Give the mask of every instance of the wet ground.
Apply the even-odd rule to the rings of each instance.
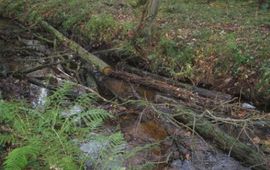
[[[227,169],[234,170],[249,169],[229,156],[228,153],[224,153],[214,148],[199,136],[195,135],[184,127],[176,126],[166,120],[164,120],[156,115],[151,107],[139,108],[100,103],[99,107],[101,107],[108,110],[117,116],[117,120],[113,122],[109,122],[105,125],[105,129],[110,129],[119,126],[127,142],[127,149],[130,150],[139,146],[146,148],[135,156],[126,160],[126,166],[131,167],[141,165],[147,163],[151,163],[157,169],[180,170],[207,169],[220,170]],[[46,63],[54,62],[58,62],[57,55],[62,53],[64,57],[74,55],[64,48],[54,48],[43,41],[40,35],[21,26],[14,21],[0,18],[0,76],[0,98],[7,100],[21,99],[31,103],[33,107],[39,107],[43,105],[45,100],[53,86],[57,86],[60,79],[67,79],[79,83],[89,79],[88,83],[83,83],[94,89],[99,87],[94,83],[90,81],[96,78],[91,76],[84,78],[71,70],[63,69],[60,64],[32,71],[27,76],[23,76],[13,73],[27,71],[29,68]],[[116,91],[119,89],[125,89],[125,83],[112,78],[107,84]],[[90,153],[96,145],[90,142],[81,145],[81,149],[86,153]],[[133,89],[128,88],[125,92],[128,97],[128,91]],[[75,108],[69,112],[78,111],[78,107]],[[50,82],[51,86],[46,86],[45,82]],[[151,96],[153,92],[147,92]],[[73,69],[73,66],[68,67]]]

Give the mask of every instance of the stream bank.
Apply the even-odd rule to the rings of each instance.
[[[188,81],[194,85],[198,85],[213,90],[221,91],[244,99],[266,110],[269,109],[269,52],[270,33],[269,28],[269,10],[260,10],[257,1],[213,1],[205,3],[194,0],[188,1],[185,0],[173,1],[166,0],[161,3],[161,9],[154,25],[153,38],[149,44],[141,37],[135,40],[135,44],[131,45],[129,39],[135,33],[133,32],[134,24],[139,23],[141,10],[134,8],[130,1],[116,0],[109,1],[105,0],[100,0],[96,3],[89,2],[84,0],[71,1],[63,3],[62,1],[51,1],[41,2],[33,0],[26,2],[19,1],[3,0],[0,5],[1,14],[9,17],[16,18],[31,25],[35,25],[37,20],[45,20],[59,30],[66,36],[80,44],[89,51],[98,53],[100,49],[104,50],[109,49],[114,47],[123,49],[137,55],[136,60],[141,59],[140,68],[149,71],[162,74],[177,80],[184,80]],[[113,61],[118,55],[113,55],[108,60]],[[134,66],[138,67],[137,62]]]

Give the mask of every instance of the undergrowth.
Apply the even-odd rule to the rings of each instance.
[[[269,43],[270,43],[269,35],[270,11],[264,7],[260,8],[257,1],[227,1],[221,0],[205,1],[168,0],[162,1],[162,3],[154,30],[152,43],[147,44],[142,44],[141,47],[144,47],[146,57],[150,58],[150,64],[152,71],[167,75],[180,80],[189,80],[195,85],[208,85],[221,91],[226,91],[232,94],[240,94],[240,90],[243,95],[249,96],[258,93],[257,100],[261,100],[262,95],[265,100],[269,99],[269,85],[267,64],[270,57]]]
[[[116,15],[112,15],[113,11],[111,7],[109,7],[113,4],[117,4],[117,1],[115,0],[109,2],[105,0],[100,0],[96,1],[92,0],[73,0],[69,1],[57,0],[39,1],[31,0],[26,3],[26,2],[20,0],[16,1],[6,0],[2,0],[0,7],[0,13],[9,16],[15,17],[21,21],[31,22],[30,24],[36,23],[42,19],[47,20],[68,36],[72,36],[72,33],[83,36],[85,41],[92,45],[93,45],[95,49],[97,45],[100,46],[104,44],[108,45],[112,45],[111,41],[120,37],[126,32],[124,28],[126,23],[120,23],[115,19]]]
[[[233,94],[241,93],[246,94],[261,92],[259,98],[270,99],[268,94],[269,88],[267,68],[265,70],[265,64],[269,58],[270,51],[269,44],[270,43],[269,28],[270,21],[269,2],[259,5],[256,0],[247,1],[203,0],[166,0],[162,1],[156,21],[153,26],[152,37],[139,37],[131,43],[129,37],[134,36],[132,31],[138,25],[142,9],[134,7],[140,1],[134,0],[121,1],[113,0],[108,1],[106,0],[74,0],[68,1],[58,0],[38,1],[30,0],[26,2],[19,0],[1,0],[0,13],[9,16],[15,17],[23,21],[28,20],[34,23],[41,18],[47,20],[54,26],[68,36],[73,37],[88,49],[106,48],[115,47],[121,47],[149,61],[144,67],[154,72],[169,76],[175,79],[184,80],[188,80],[196,85],[202,84],[209,85],[220,91],[227,91]]]
[[[72,86],[67,84],[48,97],[48,98],[44,109],[32,108],[26,104],[21,102],[12,102],[0,101],[0,144],[1,148],[5,148],[7,154],[0,155],[4,158],[3,168],[7,170],[34,169],[62,169],[67,170],[84,169],[85,161],[93,159],[91,166],[97,169],[107,169],[113,162],[118,161],[116,168],[120,168],[124,161],[122,157],[125,153],[125,142],[122,134],[118,132],[106,136],[102,135],[90,135],[101,126],[105,120],[113,117],[110,113],[102,109],[98,109],[93,105],[96,99],[93,95],[84,95],[71,100],[66,96],[70,96]],[[82,153],[79,148],[81,142],[93,141],[104,144],[97,154],[95,158],[91,155],[86,155]],[[63,111],[75,105],[79,105],[83,108],[81,112],[63,116]]]

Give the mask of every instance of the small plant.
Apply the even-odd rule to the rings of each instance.
[[[82,96],[72,101],[67,97],[73,87],[67,84],[57,90],[55,93],[48,97],[44,111],[41,111],[34,109],[23,103],[12,103],[1,100],[0,103],[0,121],[1,125],[0,132],[0,145],[4,147],[8,147],[10,151],[8,152],[3,165],[6,170],[18,170],[27,168],[38,169],[63,169],[67,170],[82,169],[84,165],[84,161],[89,158],[83,158],[82,153],[74,140],[84,140],[92,138],[98,141],[98,138],[108,142],[105,148],[100,150],[99,158],[95,166],[97,167],[108,166],[110,161],[120,156],[123,152],[124,139],[121,133],[116,133],[109,136],[101,136],[97,137],[88,135],[97,128],[100,127],[105,120],[112,117],[110,113],[102,109],[97,109],[93,104],[95,98],[91,95]],[[83,111],[69,116],[62,116],[63,109],[70,107],[75,104],[80,104]],[[104,155],[111,155],[110,160]],[[79,120],[82,124],[81,126],[77,125]]]
[[[188,46],[180,46],[179,44],[172,40],[165,39],[161,39],[160,44],[161,54],[162,56],[165,55],[168,63],[169,64],[166,64],[171,66],[168,71],[175,77],[181,77],[190,76],[192,72],[192,63],[194,59],[194,50]],[[161,59],[158,60],[162,61]]]
[[[232,56],[233,62],[234,63],[233,68],[233,73],[237,75],[239,71],[240,66],[248,64],[252,61],[253,57],[247,54],[246,55],[243,49],[242,51],[241,45],[237,44],[236,38],[234,34],[229,34],[227,37],[227,45],[229,52]]]
[[[269,64],[270,66],[270,59],[269,61],[263,64],[262,65],[260,70],[261,72],[261,78],[259,84],[258,83],[257,87],[259,90],[259,92],[265,92],[264,96],[265,95],[270,95],[270,69]]]
[[[117,30],[117,26],[116,22],[112,16],[110,15],[103,14],[101,15],[92,16],[89,21],[85,25],[87,33],[88,33],[88,37],[93,40],[100,41],[106,41],[110,40],[114,37],[113,32],[114,34]]]
[[[163,52],[164,54],[171,57],[176,56],[179,51],[177,47],[177,45],[175,41],[167,39],[161,39],[160,44],[161,48],[162,46]]]

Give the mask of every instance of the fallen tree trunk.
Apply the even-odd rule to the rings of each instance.
[[[184,88],[198,94],[200,96],[209,98],[214,99],[227,101],[232,99],[232,97],[231,95],[222,93],[217,91],[211,90],[209,90],[202,88],[190,85],[191,84],[184,83],[177,81],[175,81],[166,77],[161,76],[144,71],[138,69],[133,67],[126,67],[123,69],[129,72],[134,73],[141,76],[142,77],[150,77],[157,80],[160,80],[169,84],[173,86]]]
[[[158,113],[161,116],[165,118],[166,122],[176,121],[177,124],[183,124],[191,130],[195,130],[195,134],[198,134],[209,141],[215,146],[220,149],[224,151],[224,152],[240,161],[244,165],[254,169],[266,170],[270,168],[267,162],[268,158],[261,152],[253,147],[242,142],[237,138],[223,131],[219,128],[217,124],[214,124],[207,118],[190,109],[184,105],[182,103],[164,96],[160,96],[156,101],[158,103],[173,103],[165,106],[165,104],[162,105],[149,102],[140,102],[142,101],[134,102],[134,101],[127,104],[127,107],[136,108],[140,110],[145,110],[145,106],[146,108],[152,107],[154,112]]]
[[[191,110],[186,108],[185,106],[178,105],[173,111],[171,108],[170,113],[165,113],[165,116],[169,114],[175,113],[174,118],[178,121],[185,124],[205,138],[211,141],[216,146],[238,160],[242,161],[246,165],[250,166],[253,169],[260,169],[265,170],[270,168],[267,164],[267,158],[263,154],[249,146],[240,141],[236,138],[231,136],[223,131],[206,119],[198,116],[198,114]],[[157,106],[156,109],[163,113],[165,112],[159,110],[165,110]]]
[[[158,93],[155,97],[150,100],[151,106],[154,106],[154,110],[160,113],[166,113],[162,115],[168,116],[169,114],[169,118],[175,118],[179,122],[183,123],[188,126],[206,139],[209,139],[215,145],[222,150],[228,153],[233,157],[241,161],[246,165],[250,166],[254,169],[267,169],[266,164],[263,153],[256,151],[253,147],[242,142],[238,139],[223,131],[216,125],[218,124],[213,124],[209,119],[198,114],[199,112],[193,111],[201,108],[195,108],[195,106],[191,106],[190,103],[186,103],[180,100],[176,100],[165,96],[163,96]],[[147,100],[151,98],[144,99],[144,96],[137,93],[142,90],[140,86],[135,87],[127,82],[133,78],[125,77],[124,82],[127,81],[124,86],[122,81],[118,79],[113,80],[110,78],[103,81],[107,86],[116,96],[121,98],[130,97],[121,95],[122,91],[126,93],[132,92],[135,97],[139,96],[139,99],[143,100],[143,99]],[[138,108],[144,111],[144,104],[139,104],[135,102],[127,106]],[[229,119],[235,121],[240,121],[240,123],[247,120],[235,119]],[[147,108],[150,102],[146,102]],[[164,108],[165,103],[169,106]],[[114,75],[116,73],[112,72],[112,75]],[[125,73],[126,77],[129,74]],[[160,103],[163,104],[161,107]],[[126,87],[129,85],[131,87]],[[150,84],[155,82],[148,83]],[[214,120],[214,118],[210,120]],[[158,103],[160,104],[153,104]],[[226,120],[226,118],[223,119]]]
[[[110,76],[116,78],[129,82],[151,88],[169,96],[170,96],[182,101],[187,106],[192,107],[197,109],[199,108],[213,110],[217,112],[229,112],[233,109],[241,109],[239,108],[235,108],[235,104],[234,107],[226,101],[225,100],[217,99],[213,99],[201,96],[194,92],[188,88],[178,87],[159,80],[153,79],[150,77],[141,77],[135,74],[127,73],[129,72],[117,71],[112,71]]]
[[[97,67],[100,72],[106,75],[110,74],[111,70],[112,70],[110,66],[106,63],[100,59],[96,56],[90,53],[78,44],[72,40],[63,35],[62,33],[57,30],[45,21],[41,21],[40,24],[43,28],[53,34],[59,41],[72,50],[76,53],[84,60]]]

